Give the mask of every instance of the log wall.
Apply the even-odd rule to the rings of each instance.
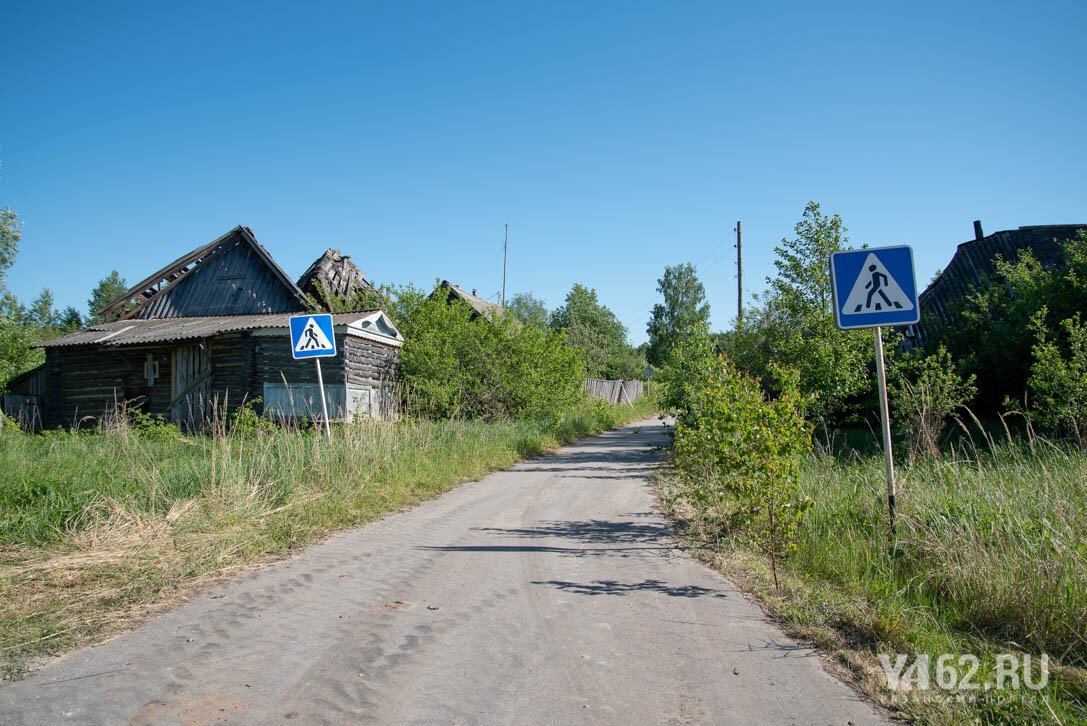
[[[175,345],[164,344],[159,346],[108,348],[86,346],[48,348],[42,378],[46,383],[43,397],[45,427],[70,427],[94,425],[110,410],[123,402],[149,414],[170,418],[173,392],[171,370]],[[294,360],[287,337],[233,333],[216,336],[201,342],[208,347],[211,370],[208,413],[222,415],[237,410],[244,402],[263,396],[264,383],[313,384],[317,382],[316,367],[312,359]],[[341,333],[336,335],[337,356],[322,359],[322,373],[326,386],[361,386],[374,388],[383,413],[391,403],[391,391],[396,377],[398,356],[396,348]],[[158,363],[159,374],[153,385],[148,385],[143,365],[149,352]],[[256,404],[256,412],[263,413],[263,404]],[[201,341],[184,341],[189,346]]]

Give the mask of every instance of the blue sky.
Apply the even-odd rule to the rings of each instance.
[[[560,3],[32,3],[7,3],[0,11],[0,74],[5,96],[0,121],[0,206],[11,206],[24,220],[24,239],[7,284],[25,302],[49,286],[59,304],[85,308],[91,288],[114,267],[131,283],[238,224],[248,225],[290,275],[297,276],[329,246],[351,255],[372,281],[427,285],[440,276],[489,296],[501,289],[503,224],[510,224],[509,294],[529,290],[555,307],[575,281],[594,287],[640,343],[664,265],[698,262],[717,330],[729,326],[736,313],[734,225],[743,220],[745,288],[756,292],[772,272],[773,246],[790,233],[809,199],[844,217],[853,245],[912,244],[922,287],[972,233],[972,220],[981,219],[987,233],[1027,225],[1087,222],[1087,55],[1081,50],[1087,3]]]

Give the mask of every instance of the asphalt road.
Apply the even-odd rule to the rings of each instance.
[[[206,723],[397,724],[882,724],[882,716],[824,670],[819,655],[789,639],[724,579],[675,548],[669,525],[655,510],[647,477],[656,459],[650,446],[664,442],[662,426],[654,420],[609,432],[462,487],[428,503],[336,537],[292,559],[249,574],[100,647],[78,651],[20,681],[0,686],[0,724],[202,724]]]

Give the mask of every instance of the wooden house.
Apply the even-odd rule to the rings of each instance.
[[[279,267],[246,227],[237,227],[225,235],[179,259],[144,280],[99,311],[116,319],[40,344],[46,351],[46,364],[17,380],[10,393],[30,400],[45,427],[77,426],[100,418],[121,404],[192,426],[237,409],[246,401],[254,401],[258,412],[277,419],[319,418],[320,405],[314,361],[292,359],[288,329],[290,316],[311,311],[299,286]],[[382,310],[333,314],[337,356],[321,361],[330,418],[344,420],[357,415],[388,416],[394,408],[393,387],[403,338]]]

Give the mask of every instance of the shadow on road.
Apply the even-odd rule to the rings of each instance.
[[[659,521],[653,522],[594,520],[544,521],[534,526],[525,528],[476,528],[475,530],[499,536],[525,538],[556,537],[581,543],[596,544],[657,542],[663,538],[671,538],[674,529],[668,523]]]
[[[531,584],[549,586],[564,591],[582,595],[606,595],[623,596],[638,592],[652,592],[671,597],[680,597],[687,598],[704,597],[727,598],[725,593],[714,589],[691,585],[681,586],[672,586],[659,580],[648,579],[641,582],[631,583],[623,583],[612,580],[596,580],[591,583],[580,583],[565,581],[533,581]]]
[[[629,427],[608,432],[568,447],[557,453],[549,454],[516,467],[518,471],[540,472],[565,474],[572,478],[605,479],[624,479],[647,478],[659,458],[656,448],[667,444],[669,439],[659,430],[655,430],[648,435],[644,433],[635,433]],[[637,442],[635,446],[630,445],[632,440]],[[607,474],[593,472],[608,472]]]

